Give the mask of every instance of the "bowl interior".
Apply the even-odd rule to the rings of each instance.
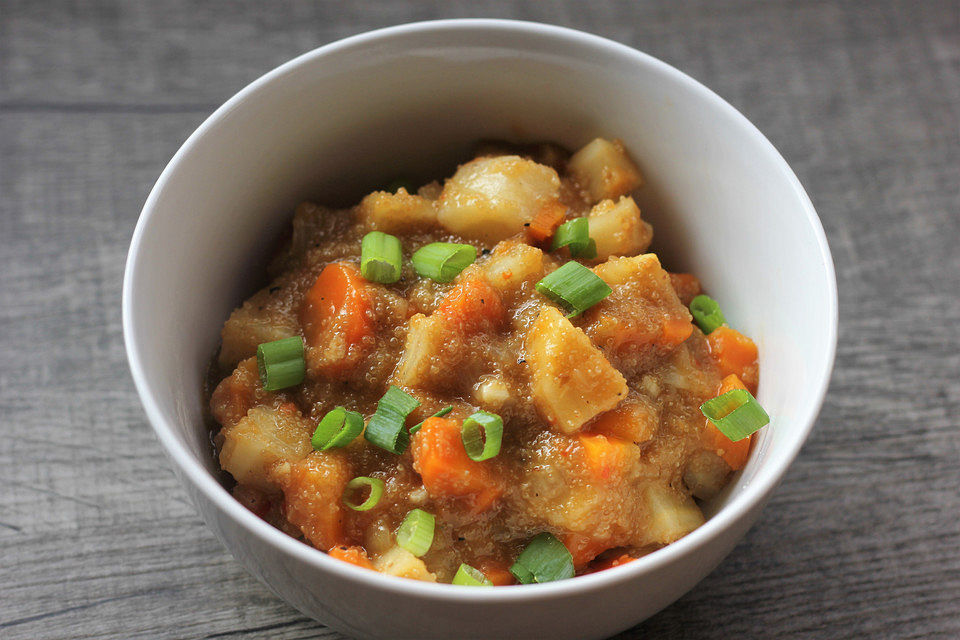
[[[297,204],[304,199],[341,206],[400,175],[426,180],[448,175],[478,139],[551,140],[575,148],[596,136],[621,138],[647,177],[640,206],[655,230],[654,249],[669,270],[695,272],[722,306],[730,324],[755,339],[761,351],[760,400],[772,417],[743,472],[708,509],[714,512],[765,474],[781,474],[806,436],[830,369],[835,338],[835,283],[820,224],[796,179],[770,144],[735,111],[695,82],[657,61],[566,33],[562,48],[554,31],[520,32],[472,26],[456,33],[397,29],[388,38],[355,38],[298,59],[265,77],[234,98],[201,127],[168,167],[147,203],[132,246],[125,286],[125,325],[132,365],[153,422],[184,446],[187,458],[177,462],[216,471],[201,416],[203,373],[217,345],[220,327],[233,307],[263,283],[261,268]]]

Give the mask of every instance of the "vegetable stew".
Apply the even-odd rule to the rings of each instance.
[[[555,145],[485,144],[446,181],[373,192],[349,210],[332,210],[307,202],[296,208],[289,238],[268,267],[270,283],[235,310],[223,327],[221,349],[211,369],[209,404],[219,465],[234,479],[233,494],[249,509],[283,531],[345,562],[395,576],[476,586],[553,581],[622,565],[682,537],[705,521],[697,502],[717,494],[749,456],[752,434],[769,420],[753,396],[758,383],[757,346],[730,326],[693,274],[669,273],[649,249],[653,234],[631,194],[643,185],[639,169],[619,142],[596,139],[571,155]]]

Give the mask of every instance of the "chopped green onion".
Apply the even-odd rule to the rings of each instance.
[[[363,431],[363,418],[359,413],[347,410],[343,407],[337,407],[326,414],[319,423],[311,439],[311,444],[315,450],[326,450],[346,446]]]
[[[386,393],[379,401],[376,411],[369,421],[364,434],[367,441],[386,450],[399,455],[403,453],[409,444],[409,434],[405,426],[406,417],[421,403],[399,388],[391,385]]]
[[[544,532],[537,535],[519,555],[514,565],[510,567],[511,573],[522,583],[527,584],[531,582],[543,583],[573,577],[575,573],[572,555],[563,543],[550,533]]]
[[[400,188],[404,188],[407,192],[411,194],[415,192],[414,187],[412,182],[405,179],[399,178],[392,181],[386,186],[385,191],[395,194]]]
[[[443,417],[447,415],[453,411],[453,407],[449,406],[438,411],[429,417]],[[409,429],[409,434],[412,435],[420,430],[426,420],[424,420]]]
[[[257,348],[257,360],[260,379],[264,390],[269,391],[279,390],[300,384],[304,380],[306,367],[304,355],[304,345],[302,337],[296,336],[259,344]]]
[[[393,283],[400,279],[401,271],[401,262],[402,258],[400,241],[397,237],[378,231],[373,231],[366,234],[362,240],[361,253],[361,274],[369,281],[381,283]]]
[[[420,509],[416,508],[408,513],[397,532],[397,544],[414,555],[419,557],[424,555],[432,545],[435,527],[435,516]]]
[[[467,244],[460,244],[444,242],[435,242],[422,247],[413,254],[411,261],[415,270],[420,276],[429,278],[441,283],[447,283],[451,281],[464,269],[475,261],[477,252],[474,246]]]
[[[569,312],[567,317],[573,317],[585,311],[608,296],[612,291],[610,287],[591,270],[577,262],[569,261],[536,283],[536,290],[553,301],[566,307]]]
[[[516,563],[510,567],[509,570],[518,580],[522,584],[531,584],[536,582],[535,576],[523,566],[518,563]]]
[[[468,456],[474,461],[484,461],[497,455],[500,451],[503,431],[503,422],[501,416],[485,411],[478,411],[470,416],[463,422],[461,430],[461,437]]]
[[[452,585],[471,586],[493,586],[493,584],[486,576],[483,572],[469,565],[461,563],[452,581]]]
[[[570,254],[573,257],[592,259],[597,256],[596,242],[589,237],[588,218],[580,217],[565,222],[558,227],[553,237],[551,250],[555,251],[565,246],[569,248]]]
[[[700,407],[702,412],[726,437],[735,442],[747,437],[769,423],[769,416],[750,392],[744,389],[734,389],[704,403]]]
[[[361,476],[353,479],[347,483],[341,500],[350,508],[356,511],[367,511],[377,505],[381,498],[385,488],[385,484],[383,480],[376,478]],[[368,496],[362,503],[358,504],[348,498],[348,493],[366,488],[370,488]]]
[[[690,303],[689,308],[694,320],[704,334],[708,334],[726,323],[726,321],[718,303],[707,295],[698,295]]]

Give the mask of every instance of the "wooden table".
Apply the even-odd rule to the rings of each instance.
[[[816,430],[756,526],[718,569],[679,602],[621,637],[745,638],[960,637],[960,112],[960,6],[956,1],[851,3],[766,1],[704,2],[442,2],[405,5],[391,2],[128,2],[3,0],[0,4],[0,553],[0,638],[338,638],[280,601],[241,569],[204,526],[176,480],[144,416],[127,371],[120,326],[120,284],[126,249],[142,203],[164,165],[188,134],[220,103],[256,77],[301,52],[346,35],[396,23],[440,17],[514,17],[572,26],[639,47],[695,76],[734,104],[765,132],[797,171],[820,213],[834,254],[840,286],[841,331],[836,373]]]

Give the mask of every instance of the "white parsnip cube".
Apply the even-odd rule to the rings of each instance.
[[[438,221],[448,230],[464,237],[492,244],[521,232],[543,204],[558,198],[560,181],[556,171],[551,168],[517,156],[481,157],[460,166],[455,175],[447,181],[438,203]]]
[[[276,484],[270,477],[270,468],[277,463],[301,460],[312,450],[310,439],[311,425],[298,413],[266,407],[254,407],[236,425],[223,430],[224,442],[220,455],[221,467],[227,471],[240,483],[268,491],[276,488]]]
[[[573,433],[595,416],[616,406],[627,394],[627,386],[624,378],[579,328],[575,327],[554,307],[545,306],[527,333],[525,344],[526,358],[530,368],[533,401],[541,415],[552,427],[564,433]]]
[[[411,230],[427,228],[436,223],[437,215],[434,204],[431,200],[420,195],[410,194],[402,187],[395,193],[381,191],[372,193],[365,197],[356,208],[357,219],[365,223],[369,228],[387,233],[407,233]]]
[[[597,260],[605,260],[612,256],[633,256],[644,252],[650,245],[653,235],[652,226],[642,219],[640,211],[632,197],[626,196],[615,202],[611,200],[603,200],[592,208],[588,216],[589,234],[597,245]]]
[[[482,268],[488,280],[492,286],[502,293],[514,292],[527,280],[539,280],[542,276],[544,257],[543,253],[540,249],[518,241],[503,241],[496,246],[487,261],[483,263]]]
[[[643,494],[647,506],[649,518],[647,530],[651,543],[666,544],[673,542],[702,525],[705,521],[701,511],[691,497],[658,484],[648,484],[645,488]]]
[[[397,383],[410,388],[423,388],[429,386],[430,381],[436,378],[440,364],[437,354],[442,346],[443,333],[438,318],[430,317],[420,314],[415,314],[410,320],[402,357],[397,372]]]
[[[428,570],[424,562],[413,554],[399,546],[394,546],[374,561],[374,567],[376,571],[389,575],[436,583],[436,576]]]
[[[630,158],[620,141],[609,141],[598,137],[583,147],[570,158],[567,169],[588,196],[591,202],[617,198],[639,187],[643,181],[639,170]]]
[[[265,288],[253,296],[231,313],[221,332],[222,345],[218,358],[220,366],[224,368],[235,367],[240,361],[255,355],[259,344],[297,335],[297,321],[293,314],[282,312],[274,302],[275,296],[271,295]]]

